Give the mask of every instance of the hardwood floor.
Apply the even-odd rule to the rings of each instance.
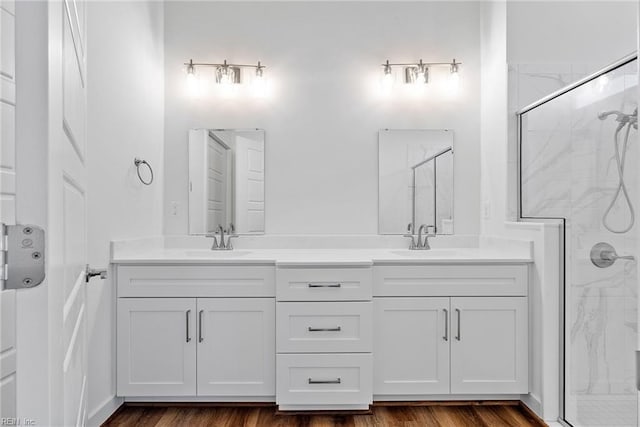
[[[371,414],[355,415],[295,414],[277,414],[273,405],[254,406],[213,407],[209,406],[169,406],[165,405],[147,406],[124,406],[102,426],[111,427],[121,426],[134,427],[214,426],[235,427],[245,426],[312,427],[348,426],[420,427],[424,426],[443,427],[516,427],[541,426],[545,425],[519,404],[483,404],[457,405],[437,404],[402,406],[374,405]]]

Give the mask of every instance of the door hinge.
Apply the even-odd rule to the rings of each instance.
[[[4,289],[21,289],[34,287],[42,283],[45,278],[45,233],[42,228],[31,225],[8,225],[0,224],[1,230],[1,246],[0,244],[2,274],[0,278],[4,284]]]

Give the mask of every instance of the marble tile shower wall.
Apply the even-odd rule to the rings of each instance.
[[[598,119],[598,113],[608,110],[619,110],[630,114],[636,107],[637,65],[635,61],[531,111],[524,116],[522,154],[522,216],[566,218],[566,270],[567,277],[566,298],[568,351],[565,356],[567,372],[567,413],[579,411],[581,397],[600,395],[634,395],[634,354],[637,332],[637,275],[635,262],[619,261],[610,268],[600,269],[592,265],[589,258],[590,249],[597,242],[604,241],[613,245],[620,254],[635,253],[638,226],[623,234],[612,233],[603,226],[602,217],[614,196],[619,182],[614,153],[614,134],[618,123],[611,117],[604,121]],[[520,66],[510,68],[511,76],[517,83],[520,106],[532,102],[584,76],[588,67],[564,66]],[[635,208],[639,205],[636,164],[639,158],[637,129],[630,132],[625,179]],[[624,228],[630,219],[630,212],[620,196],[611,212],[610,223],[617,228]],[[620,132],[620,148],[625,136]]]

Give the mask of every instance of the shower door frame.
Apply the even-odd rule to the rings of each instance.
[[[566,367],[565,353],[566,339],[566,320],[565,316],[566,284],[567,280],[566,273],[566,217],[531,217],[523,216],[522,207],[522,151],[523,133],[522,121],[523,115],[598,78],[603,75],[622,67],[638,59],[638,52],[636,51],[601,69],[530,104],[516,112],[516,130],[517,142],[516,146],[517,164],[516,172],[517,176],[516,196],[517,206],[517,222],[552,222],[561,224],[561,233],[559,253],[560,257],[560,274],[561,282],[559,300],[560,336],[559,373],[559,421],[563,426],[575,427],[565,419],[566,391],[565,379]]]

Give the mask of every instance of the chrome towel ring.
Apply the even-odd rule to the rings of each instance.
[[[153,170],[151,166],[146,160],[140,159],[136,157],[134,160],[134,165],[136,166],[137,172],[138,177],[143,184],[146,185],[151,185],[154,179],[154,175]],[[146,165],[149,170],[150,174],[151,175],[149,180],[145,181],[141,175],[140,171],[140,167],[142,164]]]

